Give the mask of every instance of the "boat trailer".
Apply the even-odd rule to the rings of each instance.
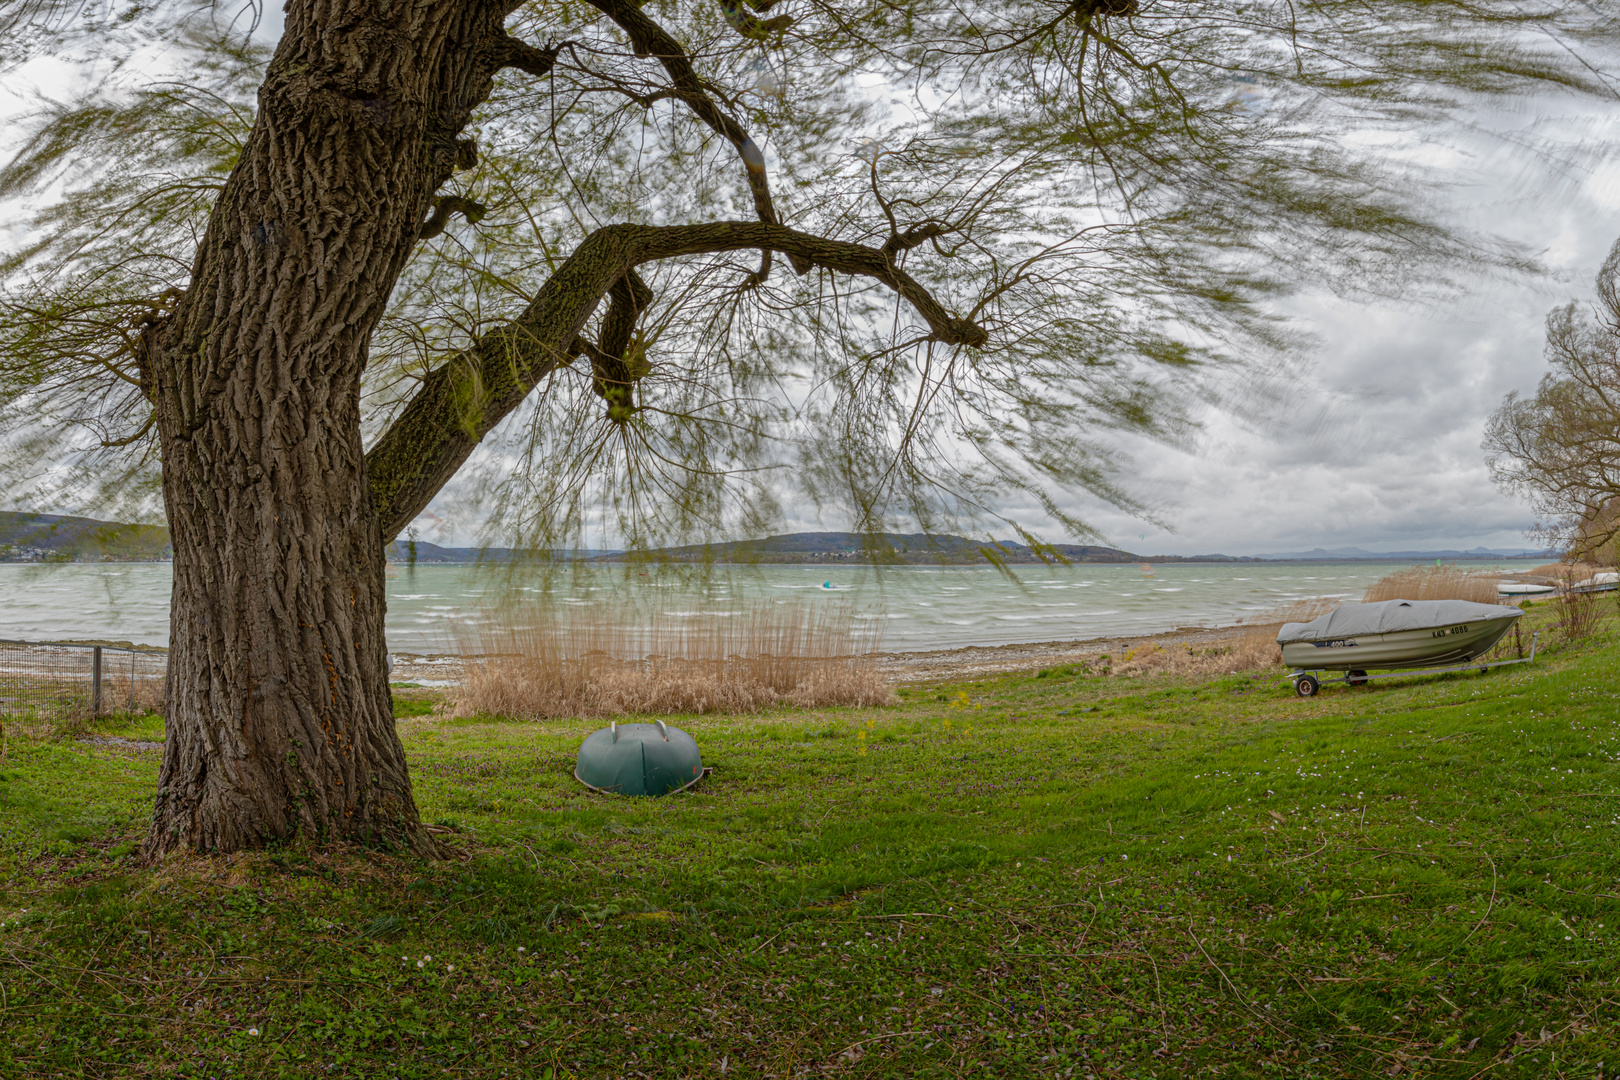
[[[1285,677],[1293,681],[1295,692],[1301,697],[1313,697],[1322,684],[1329,683],[1342,683],[1352,686],[1362,685],[1373,680],[1420,675],[1438,674],[1478,670],[1481,674],[1492,668],[1534,662],[1539,635],[1539,630],[1532,635],[1532,646],[1528,657],[1482,664],[1473,662],[1460,665],[1441,667],[1421,667],[1391,670],[1378,674],[1370,674],[1365,671],[1353,670],[1339,678],[1322,678],[1321,669],[1295,671]]]

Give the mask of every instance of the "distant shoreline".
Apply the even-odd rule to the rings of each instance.
[[[818,531],[671,546],[640,552],[576,546],[492,547],[450,547],[419,539],[396,539],[385,545],[385,557],[391,565],[471,564],[527,562],[556,565],[581,562],[681,565],[888,565],[967,566],[1171,564],[1255,564],[1297,562],[1388,562],[1550,560],[1558,557],[1550,552],[1437,549],[1374,553],[1352,545],[1331,550],[1323,548],[1234,556],[1221,553],[1146,555],[1103,545],[1019,541],[924,533],[867,533]],[[0,511],[0,563],[46,564],[72,562],[173,562],[167,526],[109,522],[70,516]]]
[[[1512,555],[1425,556],[1355,556],[1284,559],[1253,557],[1204,558],[1180,556],[1136,556],[1129,559],[1009,560],[1004,565],[1019,567],[1087,566],[1176,565],[1245,565],[1249,566],[1360,563],[1414,564],[1440,559],[1444,563],[1550,562],[1559,559],[1546,553]],[[949,561],[943,560],[881,561],[835,558],[764,558],[741,562],[716,560],[711,562],[693,559],[666,560],[595,556],[576,560],[537,561],[535,565],[643,565],[748,567],[766,565],[807,565],[881,567],[993,567],[989,561]],[[139,565],[172,563],[172,558],[122,559],[108,558],[66,558],[32,559],[0,556],[0,565],[61,566],[68,565]],[[388,559],[389,567],[411,566],[432,567],[497,565],[506,563],[509,559],[420,559],[416,560]]]

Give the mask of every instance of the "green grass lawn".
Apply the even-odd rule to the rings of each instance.
[[[407,706],[400,721],[424,818],[445,827],[459,857],[427,866],[381,852],[287,850],[142,868],[134,860],[159,766],[154,751],[11,734],[0,767],[0,1077],[872,1076],[1597,1077],[1620,1066],[1619,649],[1603,638],[1554,651],[1531,667],[1396,682],[1298,700],[1274,673],[1201,682],[1050,675],[909,689],[896,707],[680,719],[716,770],[694,794],[635,801],[591,794],[571,778],[573,752],[595,722],[448,721]],[[162,734],[150,718],[106,733],[149,740]]]

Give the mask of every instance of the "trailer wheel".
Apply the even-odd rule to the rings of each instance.
[[[1352,686],[1359,686],[1366,685],[1369,681],[1366,670],[1353,670],[1348,673],[1347,683]]]
[[[1295,689],[1298,696],[1307,698],[1314,696],[1319,688],[1319,681],[1312,675],[1302,675],[1295,682]]]

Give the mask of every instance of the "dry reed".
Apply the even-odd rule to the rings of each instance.
[[[1275,640],[1282,623],[1309,621],[1339,605],[1340,601],[1329,598],[1310,598],[1286,604],[1244,621],[1248,631],[1236,640],[1199,647],[1182,642],[1163,643],[1149,642],[1128,651],[1112,669],[1116,675],[1166,674],[1190,676],[1219,675],[1266,669],[1281,663],[1281,651]]]
[[[1446,600],[1461,600],[1487,604],[1500,604],[1497,586],[1502,576],[1499,571],[1474,571],[1452,566],[1428,567],[1419,566],[1392,572],[1370,586],[1363,597],[1363,602],[1370,603],[1397,599],[1419,601]]]
[[[1577,582],[1591,579],[1597,573],[1607,568],[1588,562],[1558,562],[1539,566],[1520,576],[1535,577],[1553,579],[1559,582]]]
[[[856,654],[857,633],[850,609],[792,604],[766,604],[736,614],[700,613],[685,615],[635,610],[508,608],[458,634],[462,654],[469,656],[460,690],[448,705],[452,715],[490,714],[526,719],[561,717],[752,711],[783,703],[804,706],[886,704],[893,693],[868,656]]]

